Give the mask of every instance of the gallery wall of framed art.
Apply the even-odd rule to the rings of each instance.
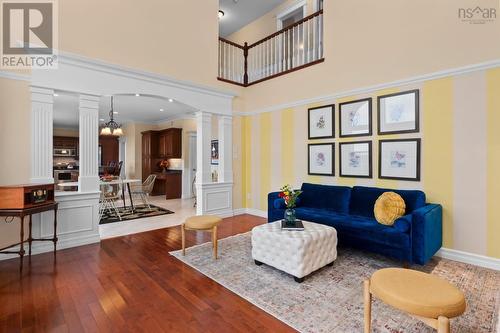
[[[374,159],[377,158],[378,162],[376,166],[379,170],[376,174],[379,179],[390,179],[408,181],[420,181],[422,140],[417,134],[420,130],[419,89],[413,89],[400,92],[376,96],[376,115],[377,137],[373,137],[373,97],[343,101],[336,110],[335,103],[308,109],[308,140],[335,140],[336,113],[338,113],[338,121],[339,141],[337,150],[335,142],[308,143],[308,175],[335,176],[335,154],[338,150],[339,172],[339,177],[358,178],[373,178]],[[405,136],[394,140],[394,136],[388,140],[383,136],[396,134]],[[353,141],[349,138],[360,138]]]

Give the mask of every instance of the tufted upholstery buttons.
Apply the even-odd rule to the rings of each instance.
[[[335,228],[324,225],[303,221],[305,231],[289,231],[281,230],[281,221],[277,221],[252,228],[252,256],[254,260],[267,264],[294,276],[298,278],[301,278],[322,267],[333,262],[337,256],[336,245],[337,247],[337,234]]]

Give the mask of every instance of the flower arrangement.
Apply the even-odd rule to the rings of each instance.
[[[165,160],[161,160],[158,164],[158,167],[163,171],[165,171],[169,166],[170,165],[168,160],[164,159]]]
[[[295,190],[290,186],[292,185],[287,184],[280,188],[280,190],[279,197],[284,199],[286,207],[289,209],[294,208],[296,205],[296,201],[298,197],[298,196],[303,192],[299,190]]]

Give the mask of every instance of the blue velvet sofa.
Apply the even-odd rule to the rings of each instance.
[[[346,245],[381,254],[411,263],[426,264],[442,245],[442,207],[438,204],[427,204],[424,192],[417,190],[397,190],[358,186],[352,187],[320,185],[304,183],[301,188],[303,192],[295,210],[298,219],[324,224],[334,227],[337,231],[338,240],[340,245]],[[378,197],[386,191],[393,191],[401,195],[406,204],[406,215],[396,220],[393,226],[386,226],[378,223],[374,216],[374,204]],[[278,197],[279,192],[273,192],[268,194],[268,221],[271,222],[283,219],[285,207],[284,200]]]

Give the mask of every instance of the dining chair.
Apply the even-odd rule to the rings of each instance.
[[[116,201],[120,200],[122,193],[122,186],[123,186],[122,182],[114,184],[110,184],[104,183],[100,185],[100,192],[99,219],[101,219],[105,211],[107,211],[115,214],[121,222],[122,218],[116,204]]]
[[[141,185],[131,185],[132,196],[139,196],[141,200],[151,211],[151,207],[148,199],[152,192],[157,175],[151,174],[146,179]]]

